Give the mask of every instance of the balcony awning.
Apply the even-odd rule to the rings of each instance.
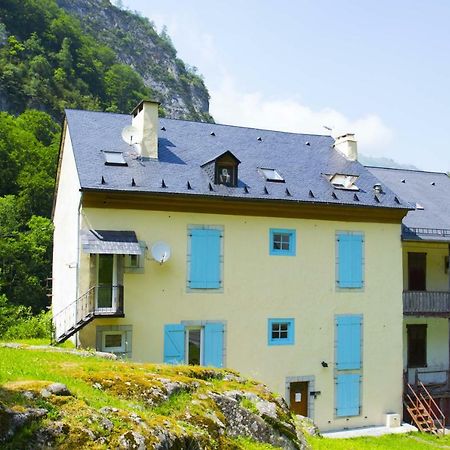
[[[113,254],[136,255],[141,255],[143,252],[134,231],[93,230],[80,230],[82,248],[84,252],[94,254]]]

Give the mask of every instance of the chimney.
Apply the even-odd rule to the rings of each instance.
[[[344,155],[346,159],[352,161],[356,161],[358,158],[357,146],[357,142],[355,139],[355,135],[351,133],[347,133],[338,137],[335,139],[334,148]]]
[[[159,103],[154,101],[146,100],[142,100],[134,109],[132,112],[132,126],[136,127],[139,130],[142,137],[140,144],[140,156],[144,158],[151,158],[158,159],[158,131],[159,127],[158,114],[158,109]]]

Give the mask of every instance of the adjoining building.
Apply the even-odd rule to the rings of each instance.
[[[57,341],[73,338],[78,345],[111,352],[136,361],[179,364],[197,364],[231,368],[263,381],[285,398],[293,411],[312,417],[323,431],[384,424],[389,414],[402,414],[402,275],[401,220],[412,206],[384,185],[380,190],[380,179],[358,162],[354,135],[338,137],[288,133],[160,118],[156,102],[142,101],[130,115],[67,110],[63,129],[54,210],[53,310]]]
[[[449,376],[450,332],[450,275],[449,266],[450,244],[450,179],[446,173],[442,173],[396,169],[368,168],[372,173],[393,190],[402,198],[415,206],[403,220],[402,232],[403,264],[403,302],[404,312],[403,339],[405,380],[415,386],[420,380],[427,387],[446,417],[450,417],[450,380]]]

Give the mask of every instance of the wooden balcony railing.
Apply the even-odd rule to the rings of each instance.
[[[403,311],[405,315],[422,315],[437,316],[450,317],[450,291],[403,291]]]

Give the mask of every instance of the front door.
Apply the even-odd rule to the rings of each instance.
[[[291,382],[290,385],[290,410],[295,414],[304,416],[308,416],[308,382]]]
[[[107,254],[99,254],[97,257],[97,279],[96,302],[96,309],[106,312],[115,310],[116,306],[116,295],[115,295],[117,288],[114,287],[117,285],[117,255]]]

